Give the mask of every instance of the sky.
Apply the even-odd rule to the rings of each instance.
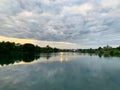
[[[93,47],[93,48],[101,46],[106,46],[107,44],[113,46],[119,46],[120,44],[120,0],[0,0],[0,41],[6,41],[6,40],[24,43],[27,42],[33,43],[44,46],[48,44],[55,47],[62,48],[88,48]]]

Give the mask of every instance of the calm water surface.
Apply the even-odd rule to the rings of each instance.
[[[77,53],[64,53],[60,52],[62,53],[50,54],[41,54],[41,57],[38,59],[31,62],[15,62],[14,64],[6,65],[0,67],[0,90],[120,90],[120,58],[114,57],[101,57],[101,58],[97,56],[82,55]]]

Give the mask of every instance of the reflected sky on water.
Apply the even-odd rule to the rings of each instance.
[[[120,58],[115,57],[111,57],[105,58],[104,57],[100,58],[99,57],[94,55],[90,56],[91,55],[85,55],[77,53],[66,53],[60,52],[62,53],[42,54],[41,53],[40,58],[34,61],[30,62],[26,62],[22,61],[20,62],[16,62],[13,64],[5,65],[0,67],[0,90],[120,90]]]

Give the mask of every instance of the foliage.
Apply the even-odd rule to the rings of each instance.
[[[29,54],[44,53],[57,52],[60,50],[56,48],[53,48],[47,45],[46,47],[40,47],[36,45],[36,46],[32,44],[28,43],[21,45],[23,44],[17,44],[13,42],[0,42],[0,54],[6,54],[4,55],[10,54],[8,55],[14,54],[12,55],[19,54]]]
[[[78,52],[84,53],[95,54],[99,55],[100,56],[106,56],[104,57],[111,56],[116,56],[120,57],[120,46],[115,48],[111,47],[108,45],[104,47],[102,47],[104,48],[100,47],[97,49],[91,49],[93,48],[87,49],[78,49]]]
[[[28,43],[24,44],[21,44],[17,43],[17,44],[13,42],[0,42],[0,64],[2,65],[7,64],[5,65],[12,64],[18,61],[19,63],[19,61],[30,62],[34,60],[39,58],[40,57],[39,54],[42,53],[47,53],[58,52],[61,50],[57,48],[53,48],[47,45],[46,47],[41,47],[36,45],[36,46],[32,44]]]

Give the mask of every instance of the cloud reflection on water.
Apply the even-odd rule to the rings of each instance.
[[[63,56],[63,60],[65,60],[64,56],[65,57],[68,57],[68,61],[63,61],[61,64],[60,59],[60,53],[57,54],[53,53],[51,58],[47,59],[43,53],[44,57],[42,57],[38,60],[31,62],[31,64],[25,64],[13,65],[9,65],[5,67],[0,67],[0,90],[41,90],[81,90],[79,89],[86,90],[119,90],[120,88],[119,86],[120,82],[120,77],[119,79],[120,73],[120,63],[119,58],[99,58],[98,56],[80,55],[73,53],[64,53]]]

